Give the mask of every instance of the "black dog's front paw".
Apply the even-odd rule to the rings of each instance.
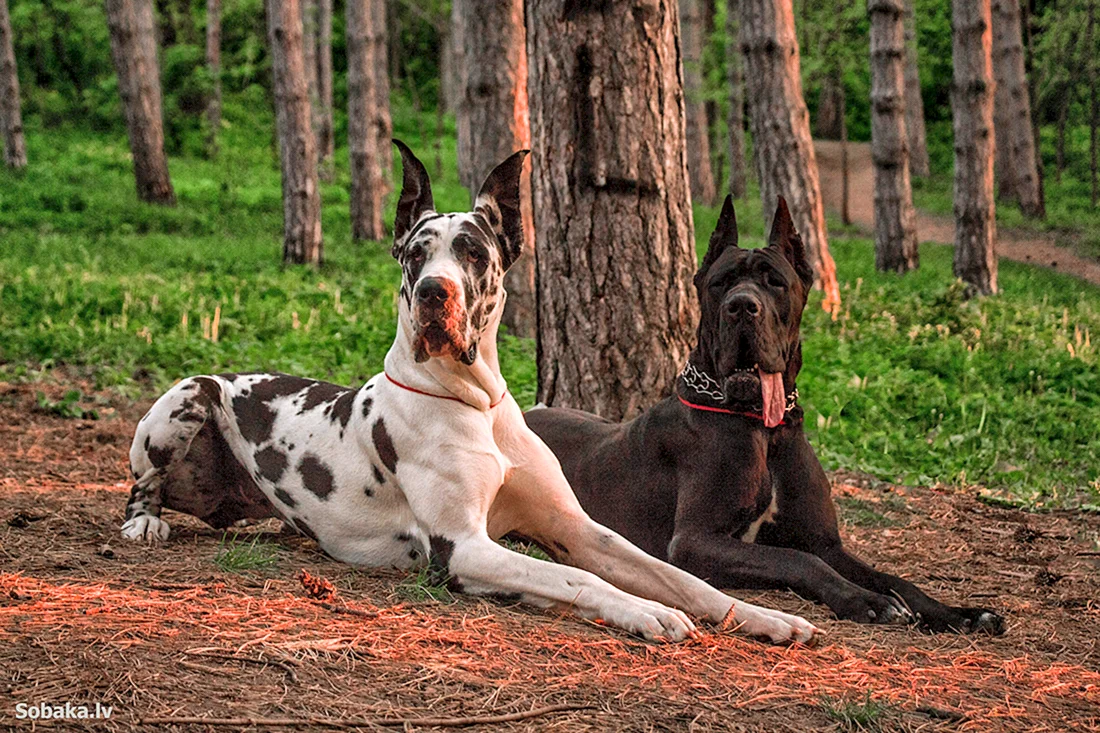
[[[914,618],[905,606],[895,599],[881,594],[863,590],[836,603],[829,603],[830,607],[841,620],[850,620],[858,623],[879,624],[906,624],[914,622]]]
[[[990,610],[978,608],[959,608],[945,607],[945,613],[922,614],[920,620],[922,626],[933,632],[978,633],[983,633],[995,636],[1002,635],[1005,631],[1005,621],[1003,617]]]

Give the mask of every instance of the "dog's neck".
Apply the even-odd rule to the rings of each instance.
[[[673,390],[674,397],[686,406],[701,410],[733,414],[763,420],[763,402],[727,404],[725,400],[722,383],[718,377],[708,351],[701,340],[689,355],[686,365],[677,376]],[[801,423],[802,410],[798,403],[798,391],[795,382],[796,372],[783,374],[784,393],[786,404],[783,425]]]
[[[497,345],[497,334],[504,308],[502,302],[495,310],[488,323],[481,333],[476,357],[472,364],[467,365],[449,356],[433,357],[418,364],[415,359],[415,328],[410,311],[403,300],[399,300],[399,314],[397,335],[384,361],[385,373],[403,385],[425,393],[457,399],[477,409],[485,411],[500,401],[508,387],[500,372]]]

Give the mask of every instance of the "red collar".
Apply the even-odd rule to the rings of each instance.
[[[421,395],[459,402],[463,404],[469,404],[457,397],[445,395],[439,395],[423,391],[404,384],[392,378],[389,374],[384,372],[385,377],[392,383],[397,386],[408,391]],[[496,402],[490,404],[490,409],[494,408],[502,402],[507,393],[506,390]]]
[[[680,402],[689,408],[704,411],[736,415],[751,418],[764,422],[764,416],[760,413],[737,411],[718,407],[702,405],[690,402],[680,395],[677,396]],[[776,427],[787,425],[786,417],[785,416]]]

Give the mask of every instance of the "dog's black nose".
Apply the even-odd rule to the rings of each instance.
[[[416,295],[418,303],[423,306],[439,306],[446,302],[448,295],[448,290],[441,279],[429,277],[421,280],[417,287]]]
[[[729,298],[725,305],[727,312],[732,316],[745,315],[754,318],[759,317],[761,310],[761,303],[757,297],[749,293],[736,293]]]

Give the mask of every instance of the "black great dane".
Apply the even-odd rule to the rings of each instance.
[[[589,515],[650,552],[723,588],[786,588],[829,606],[839,618],[868,623],[916,623],[932,631],[980,631],[1003,634],[1003,617],[986,609],[951,607],[934,600],[911,583],[875,569],[847,552],[842,545],[828,479],[804,434],[796,384],[802,361],[800,321],[814,276],[784,200],[780,199],[767,248],[740,249],[732,201],[727,198],[695,281],[702,311],[697,343],[675,385],[674,394],[629,423],[617,424],[573,409],[535,409],[526,414],[527,423],[556,453],[566,476]]]

